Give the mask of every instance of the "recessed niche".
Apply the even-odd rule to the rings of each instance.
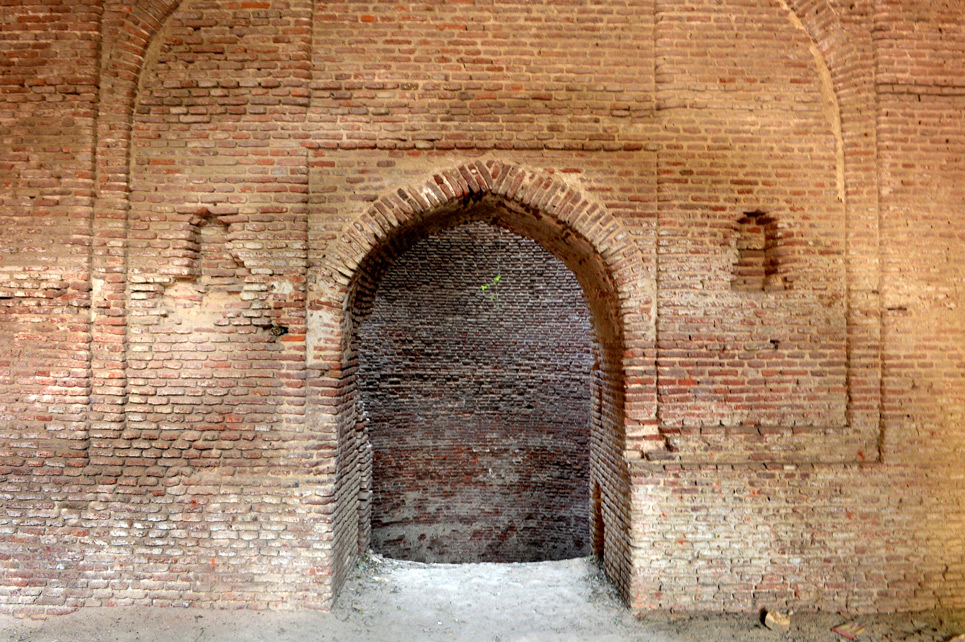
[[[780,272],[778,247],[779,241],[777,222],[775,218],[761,211],[747,212],[737,223],[736,246],[737,256],[734,264],[731,285],[732,289],[747,292],[785,290],[785,284]]]

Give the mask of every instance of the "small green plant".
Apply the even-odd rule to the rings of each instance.
[[[481,291],[490,293],[489,294],[490,299],[494,304],[498,309],[498,286],[501,279],[501,275],[497,274],[493,279],[491,283],[481,286]]]

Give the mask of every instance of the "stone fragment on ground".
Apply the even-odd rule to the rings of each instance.
[[[790,614],[785,614],[776,610],[768,610],[765,616],[764,623],[767,628],[773,630],[777,630],[785,632],[789,631],[790,627]]]

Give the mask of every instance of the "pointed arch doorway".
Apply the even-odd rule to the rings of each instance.
[[[320,268],[330,276],[318,281],[337,284],[309,302],[310,369],[318,373],[318,382],[310,382],[322,400],[307,413],[336,457],[331,476],[332,588],[338,589],[359,550],[366,550],[370,542],[367,480],[369,443],[359,391],[358,339],[361,322],[369,312],[382,275],[414,243],[455,225],[484,221],[534,242],[565,264],[582,289],[596,346],[589,386],[590,409],[586,538],[587,546],[599,555],[605,571],[629,602],[632,579],[630,478],[627,453],[660,438],[646,418],[652,416],[652,400],[642,395],[626,396],[627,381],[643,379],[652,367],[644,358],[653,338],[646,336],[646,327],[652,320],[652,295],[641,282],[643,261],[628,232],[578,188],[552,175],[497,161],[472,163],[433,174],[428,180],[386,194],[332,243]],[[627,322],[635,315],[644,322]]]

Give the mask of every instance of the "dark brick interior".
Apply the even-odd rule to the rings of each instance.
[[[391,266],[381,280],[373,306],[359,330],[360,390],[373,452],[372,548],[391,557],[433,562],[530,561],[578,557],[589,553],[589,496],[590,370],[594,359],[589,317],[578,282],[564,264],[532,241],[481,221],[448,229],[416,243]]]

